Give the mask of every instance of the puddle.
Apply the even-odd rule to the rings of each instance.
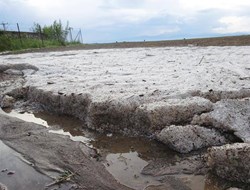
[[[46,176],[41,174],[34,169],[22,156],[7,146],[1,141],[0,142],[0,182],[4,184],[8,187],[8,190],[15,190],[40,189],[44,189],[46,185],[51,183],[52,179]],[[61,190],[66,189],[63,185],[61,188],[56,188]],[[11,172],[12,174],[8,173]]]
[[[1,141],[0,142],[0,171],[1,169],[0,176],[0,181],[4,184],[9,188],[9,190],[13,189],[13,190],[18,188],[19,190],[36,189],[40,189],[44,188],[44,184],[50,184],[52,180],[49,178],[37,172],[34,168],[23,161],[22,162],[23,159],[20,154],[17,153],[13,150],[7,146]],[[8,175],[8,172],[14,172],[14,174],[12,175]]]
[[[143,189],[150,184],[151,185],[156,185],[161,184],[151,176],[142,175],[141,172],[144,167],[148,165],[148,161],[152,160],[155,158],[164,158],[169,157],[169,159],[175,158],[175,154],[173,151],[169,150],[163,145],[151,140],[140,137],[126,137],[117,135],[113,136],[107,135],[101,135],[95,139],[92,143],[94,147],[102,151],[106,156],[106,162],[105,164],[106,168],[118,181],[127,186],[136,189]]]
[[[14,110],[4,110],[10,116],[16,117],[29,122],[33,122],[49,128],[51,132],[70,136],[71,139],[75,141],[80,141],[92,147],[97,148],[106,159],[104,163],[106,168],[120,183],[132,188],[135,189],[141,190],[150,185],[156,187],[161,183],[151,176],[143,175],[141,173],[142,169],[147,165],[149,161],[163,157],[166,162],[171,163],[175,158],[177,154],[171,150],[168,149],[163,145],[155,141],[139,137],[127,137],[110,134],[100,134],[89,130],[83,129],[84,125],[82,121],[66,116],[57,116],[42,112],[36,113],[20,113]],[[181,175],[179,176],[174,176],[179,178],[193,190],[220,190],[220,188],[212,188],[215,184],[207,184],[204,176]]]
[[[48,127],[49,127],[46,121],[35,116],[34,114],[25,112],[19,112],[12,110],[8,109],[4,109],[4,112],[8,114],[6,115],[8,115],[12,117],[18,118],[25,121],[30,122],[31,122],[41,125]]]
[[[90,146],[92,146],[89,142],[93,140],[94,135],[86,130],[85,131],[82,129],[83,124],[82,121],[76,119],[72,119],[72,117],[66,116],[55,116],[44,112],[32,113],[24,112],[20,112],[13,110],[8,109],[4,109],[5,113],[6,113],[10,116],[15,117],[28,122],[32,122],[52,129],[48,132],[59,134],[66,135],[70,137],[73,141],[80,141]]]
[[[143,138],[132,138],[109,134],[104,135],[87,130],[83,130],[83,125],[82,121],[76,119],[72,119],[72,117],[52,115],[44,112],[34,113],[20,112],[13,110],[3,110],[10,116],[15,117],[21,119],[25,121],[36,123],[42,125],[46,127],[51,128],[50,132],[59,134],[68,135],[72,140],[77,141],[81,141],[89,146],[99,149],[102,155],[106,156],[105,166],[110,173],[121,183],[129,187],[136,189],[143,189],[149,184],[156,185],[160,183],[152,178],[153,177],[142,175],[141,170],[147,165],[149,160],[156,156],[160,156],[165,157],[167,153],[166,148],[153,141]]]
[[[145,176],[139,173],[143,170],[142,169],[149,163],[139,157],[137,152],[130,152],[128,153],[127,153],[108,154],[106,158],[107,160],[106,168],[109,172],[113,174],[113,175],[117,180],[122,182],[125,185],[132,188],[137,189],[141,189],[145,188],[148,184],[155,185],[161,184],[155,180],[150,176]]]
[[[207,190],[209,189],[205,189],[205,176],[199,175],[182,175],[178,177],[188,184],[189,187],[193,190],[200,190],[202,189]]]

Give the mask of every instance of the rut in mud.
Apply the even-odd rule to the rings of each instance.
[[[69,136],[73,141],[82,142],[88,146],[97,149],[99,153],[97,157],[92,152],[92,156],[100,162],[103,162],[107,170],[121,183],[134,189],[143,189],[148,186],[148,189],[158,186],[163,186],[169,189],[194,189],[201,190],[206,189],[221,188],[223,184],[216,184],[219,182],[213,176],[208,178],[203,175],[207,172],[207,168],[204,167],[205,163],[202,152],[191,155],[182,155],[168,149],[161,144],[154,141],[143,138],[133,137],[126,137],[114,134],[101,134],[82,128],[83,123],[79,120],[64,116],[57,116],[42,112],[27,113],[22,109],[19,108],[18,111],[7,109],[5,114],[10,116],[19,118],[26,121],[38,123],[46,127],[52,133]],[[45,170],[47,167],[54,170],[55,166],[51,165],[44,167]],[[224,182],[223,186],[231,186],[229,182]]]

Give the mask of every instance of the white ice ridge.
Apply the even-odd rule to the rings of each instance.
[[[4,55],[0,56],[0,64],[9,64],[26,63],[34,65],[40,69],[35,73],[27,73],[27,86],[32,86],[47,91],[51,91],[54,93],[72,94],[89,93],[92,97],[92,101],[119,100],[124,100],[130,97],[147,97],[148,100],[159,100],[170,96],[172,97],[184,94],[188,92],[198,90],[205,93],[211,89],[215,91],[236,91],[242,89],[250,89],[250,46],[241,47],[227,46],[225,47],[176,47],[154,48],[105,49],[93,50],[85,50],[62,52],[31,53],[15,55]]]

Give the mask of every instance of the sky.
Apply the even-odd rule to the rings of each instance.
[[[0,22],[8,23],[7,28],[11,30],[16,30],[16,23],[19,23],[20,29],[28,32],[32,27],[34,23],[38,23],[43,26],[52,24],[54,20],[61,20],[65,26],[69,21],[69,26],[73,28],[73,39],[81,28],[83,43],[105,43],[119,41],[138,41],[165,40],[204,37],[236,35],[250,34],[250,0],[0,0]],[[3,29],[2,25],[0,25],[0,29]]]

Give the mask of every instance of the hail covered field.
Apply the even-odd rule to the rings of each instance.
[[[227,98],[233,99],[249,97],[250,87],[250,47],[236,47],[232,46],[218,47],[194,47],[187,47],[145,48],[88,50],[61,52],[34,53],[0,56],[1,64],[29,64],[37,67],[36,71],[28,69],[23,70],[26,82],[24,86],[29,87],[28,94],[29,99],[45,104],[49,108],[57,112],[73,115],[88,122],[89,128],[119,132],[149,135],[167,125],[184,123],[188,124],[194,115],[212,111],[211,104]],[[162,107],[171,107],[176,108],[185,106],[170,118],[159,117],[168,111],[163,111]],[[190,110],[195,113],[190,115]]]
[[[146,101],[155,101],[170,97],[173,98],[183,95],[188,95],[193,91],[207,92],[211,89],[215,91],[236,91],[250,88],[249,76],[250,68],[250,47],[171,47],[169,48],[152,48],[130,49],[114,49],[90,50],[63,52],[36,53],[2,56],[0,57],[1,63],[9,64],[16,63],[25,63],[32,64],[40,69],[35,73],[28,73],[26,85],[31,86],[47,91],[51,91],[55,93],[61,92],[65,94],[70,94],[89,93],[94,101],[119,100],[125,100],[132,97],[136,98],[143,95]]]
[[[212,147],[207,153],[201,152],[202,156],[208,154],[208,165],[221,177],[228,180],[249,183],[249,167],[242,170],[242,166],[234,165],[230,160],[232,155],[237,155],[238,162],[249,166],[249,157],[250,146],[250,50],[250,46],[229,46],[219,47],[211,46],[207,47],[190,46],[186,47],[102,49],[55,52],[31,53],[0,56],[0,71],[7,75],[18,75],[23,76],[7,87],[9,83],[1,82],[1,106],[9,100],[17,100],[21,97],[28,101],[25,105],[36,103],[42,104],[45,110],[59,114],[64,114],[76,117],[85,122],[85,127],[91,129],[111,135],[117,133],[132,137],[142,136],[159,141],[165,146],[179,153],[188,153],[206,148]],[[142,174],[155,176],[170,175],[184,172],[206,174],[207,166],[200,157],[198,161],[191,156],[187,158],[191,166],[177,161],[177,169],[172,168],[168,165],[163,167],[156,163],[151,163],[142,170]],[[15,105],[19,106],[24,104],[20,103]],[[227,155],[228,151],[233,153]],[[121,184],[132,184],[129,182]]]

